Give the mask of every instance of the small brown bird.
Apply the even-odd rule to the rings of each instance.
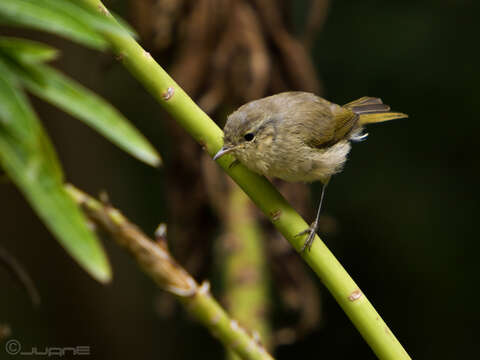
[[[308,92],[285,92],[246,103],[229,116],[224,129],[224,145],[213,158],[215,160],[228,153],[232,153],[240,162],[253,171],[266,176],[279,178],[291,182],[307,182],[320,181],[322,185],[321,197],[315,220],[310,228],[297,235],[309,234],[301,250],[310,249],[318,229],[318,222],[326,187],[332,175],[341,171],[351,148],[351,142],[364,140],[368,134],[363,133],[363,125],[408,117],[406,114],[394,112],[378,98],[365,97],[341,106]]]

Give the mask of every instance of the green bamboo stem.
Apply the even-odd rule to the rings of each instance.
[[[220,149],[223,143],[221,130],[192,100],[134,39],[130,37],[104,32],[104,36],[109,41],[121,62],[147,89],[172,117],[212,156]],[[317,236],[311,250],[300,254],[318,276],[331,293],[375,353],[379,359],[411,359],[369,301],[356,284],[318,236]],[[305,238],[294,236],[309,226],[271,184],[268,180],[248,170],[242,165],[230,167],[235,158],[231,156],[227,155],[216,161],[224,170],[246,193],[299,253]],[[81,0],[85,3],[109,16],[108,12],[100,0]]]
[[[229,313],[249,329],[256,330],[262,343],[267,349],[271,350],[271,330],[268,318],[268,310],[270,306],[269,297],[269,286],[266,259],[262,231],[252,210],[252,203],[242,190],[236,186],[229,186],[229,198],[225,209],[220,216],[225,219],[226,228],[220,239],[219,259],[223,281],[223,292]],[[228,358],[233,360],[239,358],[229,351]]]
[[[209,284],[206,282],[200,285],[173,259],[166,246],[166,240],[163,236],[161,242],[156,242],[148,237],[135,225],[126,218],[116,209],[109,205],[100,202],[79,190],[71,185],[67,185],[66,189],[75,201],[95,224],[105,231],[120,245],[127,249],[136,260],[145,273],[151,277],[157,285],[174,295],[195,318],[210,330],[210,332],[224,344],[226,348],[230,349],[243,359],[254,360],[273,360],[263,346],[240,326],[237,321],[232,319],[211,296],[209,290]]]

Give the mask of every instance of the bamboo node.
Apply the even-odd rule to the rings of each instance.
[[[278,210],[272,211],[270,214],[270,218],[271,216],[272,221],[276,221],[279,220],[280,216],[281,216],[282,212],[279,208]]]
[[[349,299],[352,303],[353,302],[361,298],[363,294],[362,293],[360,289],[355,289],[348,297],[348,301]]]
[[[175,91],[173,87],[168,87],[166,91],[162,94],[163,99],[166,101],[167,101],[173,97]]]

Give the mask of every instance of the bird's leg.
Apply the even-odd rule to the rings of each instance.
[[[319,224],[319,221],[321,210],[326,188],[328,183],[328,179],[326,182],[322,184],[321,196],[316,216],[315,221],[311,224],[309,228],[303,231],[296,235],[297,236],[308,234],[308,236],[301,250],[302,253],[306,250],[310,251],[312,245],[314,241],[316,233],[317,233]]]

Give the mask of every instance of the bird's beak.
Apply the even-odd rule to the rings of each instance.
[[[235,146],[228,146],[224,145],[214,156],[213,159],[214,161],[218,159],[224,155],[234,150],[235,148]]]

